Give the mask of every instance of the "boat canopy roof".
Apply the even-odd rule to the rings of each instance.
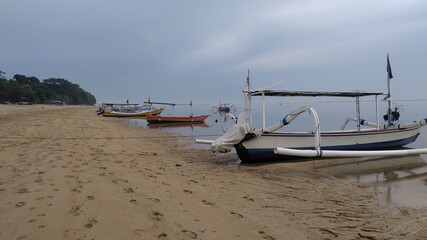
[[[165,105],[169,105],[173,106],[178,105],[174,103],[162,102],[156,102],[150,101],[146,101],[143,103],[150,104],[154,104]]]
[[[119,105],[128,106],[132,106],[141,105],[136,103],[135,104],[129,103],[102,103],[102,105]]]
[[[252,90],[247,90],[242,92],[248,93],[251,96],[273,96],[282,97],[291,96],[314,97],[318,97],[322,96],[327,97],[357,97],[372,96],[385,95],[387,94],[376,92],[365,92],[361,91],[349,92],[336,92],[314,91],[293,91],[271,90],[256,90],[250,91]]]

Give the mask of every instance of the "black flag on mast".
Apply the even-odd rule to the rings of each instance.
[[[392,79],[393,77],[393,76],[390,63],[389,58],[389,54],[387,54],[387,67],[388,79]]]

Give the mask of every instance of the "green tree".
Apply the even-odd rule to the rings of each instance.
[[[39,78],[38,80],[37,78],[33,76],[34,77],[27,77],[24,75],[15,74],[14,77],[14,78],[18,83],[22,84],[26,84],[35,85],[40,84]]]
[[[9,97],[8,94],[8,82],[5,76],[4,77],[5,73],[6,72],[0,71],[0,103],[7,101]]]
[[[58,78],[50,78],[42,81],[47,85],[50,90],[54,92],[56,96],[62,100],[65,100],[65,104],[88,104],[92,105],[96,103],[96,100],[94,96],[80,88],[81,87],[77,84],[72,83],[64,79]]]
[[[4,72],[0,71],[0,102],[8,101],[13,102],[26,101],[40,103],[49,103],[53,101],[63,101],[67,104],[90,104],[92,105],[96,103],[96,98],[91,94],[83,89],[78,85],[61,78],[51,78],[41,81],[35,77],[28,77],[24,75],[16,74],[13,79],[7,80]]]

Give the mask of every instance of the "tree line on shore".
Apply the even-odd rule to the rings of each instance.
[[[96,104],[96,98],[90,93],[84,90],[78,85],[61,78],[51,78],[40,81],[37,77],[28,77],[24,75],[17,74],[13,76],[13,79],[6,79],[5,72],[0,71],[0,103],[21,103],[23,102],[28,103],[49,104],[56,103],[74,105],[84,104],[89,105]]]

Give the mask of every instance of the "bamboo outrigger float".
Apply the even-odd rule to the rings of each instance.
[[[211,144],[212,150],[218,152],[229,152],[233,146],[242,162],[254,162],[292,159],[296,158],[323,157],[359,157],[382,156],[397,156],[427,154],[427,148],[419,149],[398,149],[403,146],[413,142],[417,139],[423,126],[427,125],[427,118],[408,124],[398,124],[399,112],[391,110],[392,102],[390,84],[392,76],[390,64],[387,55],[388,93],[372,92],[329,92],[307,91],[283,91],[271,90],[274,86],[257,90],[250,90],[249,75],[247,79],[247,89],[243,91],[245,102],[244,111],[239,115],[237,124],[233,125],[224,135],[215,140],[202,140],[196,139],[197,143]],[[356,117],[347,119],[339,131],[321,131],[319,119],[317,113],[313,107],[305,106],[299,108],[286,116],[276,124],[270,127],[266,127],[265,114],[265,97],[290,97],[288,96],[353,98],[356,102]],[[277,131],[290,123],[303,113],[307,113],[311,116],[312,124],[312,132],[283,132]],[[366,121],[360,117],[360,97],[375,97],[376,115],[376,123]],[[256,129],[252,127],[252,97],[262,97],[263,128]],[[389,107],[387,113],[384,117],[385,123],[380,123],[378,109],[378,97],[385,97]],[[356,121],[357,127],[353,130],[343,130],[349,121]]]

